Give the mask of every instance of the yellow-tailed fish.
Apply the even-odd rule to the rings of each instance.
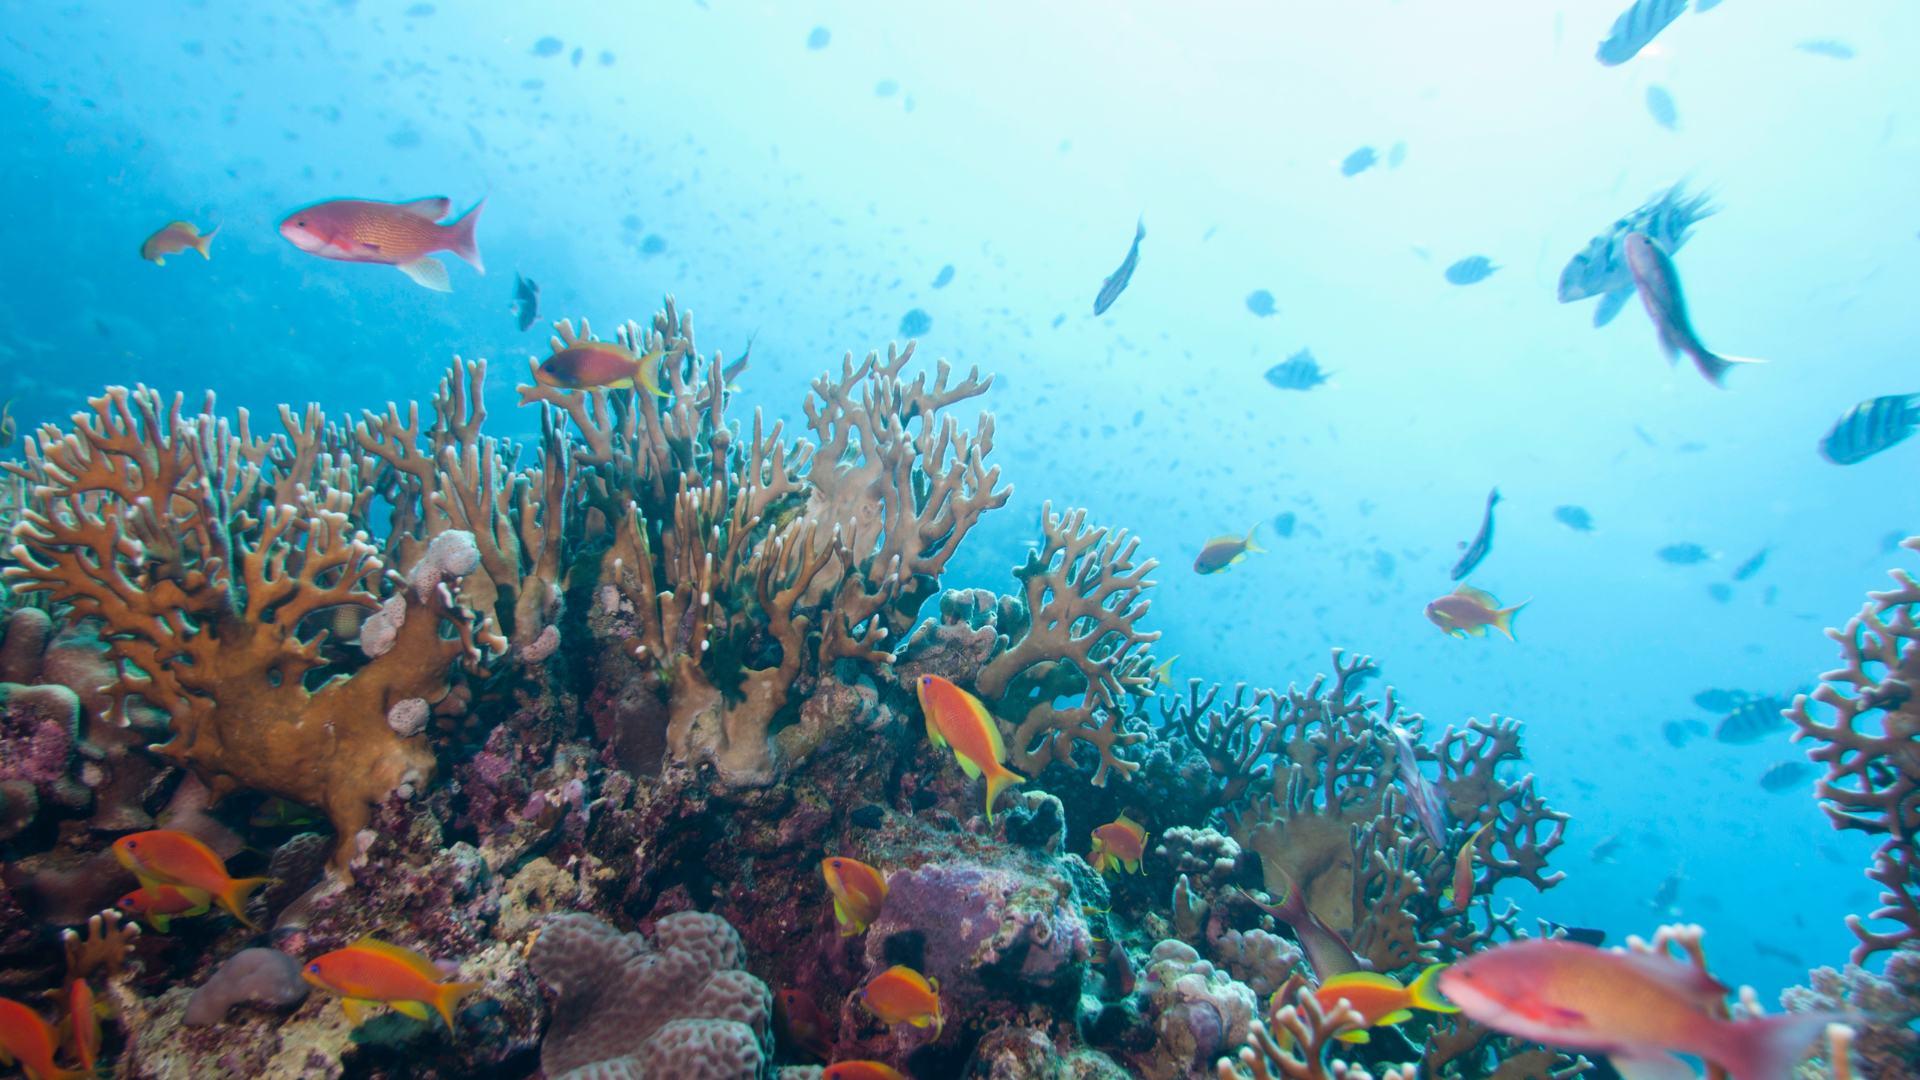
[[[875,868],[857,860],[845,857],[832,856],[822,860],[820,866],[823,877],[833,898],[834,912],[841,936],[852,936],[863,932],[879,914],[887,897],[888,888],[885,876]]]
[[[986,778],[986,818],[992,823],[994,802],[1007,786],[1022,783],[1025,778],[1004,766],[1006,751],[996,722],[979,700],[947,679],[933,675],[922,675],[916,681],[917,695],[924,714],[929,738],[937,746],[952,748],[963,771],[971,779]]]

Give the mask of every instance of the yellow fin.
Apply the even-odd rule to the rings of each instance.
[[[438,982],[445,976],[428,958],[414,950],[393,944],[368,936],[354,943],[353,948],[377,954],[398,962],[431,982]]]
[[[1423,970],[1408,987],[1410,1004],[1415,1007],[1442,1013],[1456,1013],[1460,1011],[1458,1007],[1446,1001],[1437,991],[1437,978],[1447,965],[1443,964],[1434,964]]]
[[[1402,989],[1402,984],[1391,976],[1375,972],[1365,971],[1356,971],[1335,976],[1320,983],[1320,991],[1336,991],[1347,986],[1363,986],[1381,988]]]
[[[1494,595],[1484,590],[1463,583],[1455,589],[1455,595],[1468,599],[1485,607],[1490,611],[1498,610],[1501,604]]]
[[[978,780],[982,774],[981,766],[973,761],[969,756],[956,751],[955,758],[966,776],[971,780]]]
[[[363,1023],[371,1015],[372,1009],[371,1003],[352,998],[342,998],[342,1004],[343,1010],[350,1023],[356,1027]]]
[[[431,1010],[422,1002],[406,1000],[408,1001],[395,1001],[388,1003],[397,1011],[419,1021],[428,1021],[432,1015]]]
[[[1356,1030],[1354,1031],[1344,1032],[1335,1036],[1337,1040],[1349,1043],[1361,1044],[1370,1043],[1370,1034],[1365,1030]]]
[[[1383,1025],[1396,1025],[1411,1019],[1413,1014],[1410,1010],[1402,1009],[1387,1014],[1374,1022],[1376,1026]]]

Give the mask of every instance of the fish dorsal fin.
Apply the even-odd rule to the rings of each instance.
[[[1626,963],[1640,975],[1683,996],[1700,1007],[1705,1008],[1723,1002],[1728,992],[1728,987],[1695,966],[1658,954],[1629,954],[1622,956]]]
[[[443,196],[422,198],[395,204],[397,208],[411,215],[435,222],[445,218],[451,211],[451,200]]]
[[[1145,828],[1122,813],[1114,823],[1121,827],[1128,833],[1144,839],[1146,833]]]
[[[1362,971],[1354,971],[1335,976],[1321,983],[1320,989],[1336,991],[1349,987],[1367,987],[1398,990],[1403,988],[1401,984],[1391,976],[1376,972]]]
[[[984,729],[992,752],[995,764],[1003,763],[1007,757],[1002,735],[995,719],[976,698],[969,695],[962,699],[962,703],[968,711]]]
[[[1495,595],[1464,583],[1455,590],[1456,595],[1470,600],[1491,610],[1499,609],[1499,602]]]
[[[352,948],[384,957],[400,963],[431,981],[439,981],[443,974],[423,955],[413,950],[367,936],[354,943]]]

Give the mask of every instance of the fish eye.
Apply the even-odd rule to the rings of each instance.
[[[305,220],[300,220],[296,222],[296,227],[306,227],[307,223]]]
[[[307,968],[308,972],[316,974],[320,973],[321,969],[321,965],[316,962],[308,964]]]
[[[129,850],[134,850],[139,846],[138,841],[130,839],[126,841],[126,848]]]

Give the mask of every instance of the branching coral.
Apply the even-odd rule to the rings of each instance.
[[[422,740],[399,736],[387,723],[388,710],[406,699],[441,700],[457,665],[477,666],[499,645],[487,620],[459,605],[446,587],[402,588],[383,600],[393,635],[384,652],[362,664],[333,647],[324,621],[335,608],[382,608],[386,566],[351,516],[360,489],[352,463],[312,451],[319,434],[287,415],[287,438],[255,439],[242,412],[237,429],[213,418],[211,398],[197,417],[153,390],[112,388],[77,416],[70,435],[44,427],[29,445],[27,462],[8,468],[34,481],[34,502],[16,533],[7,580],[19,591],[45,593],[74,619],[96,621],[119,673],[109,693],[117,721],[125,725],[129,703],[140,699],[168,714],[171,738],[155,751],[198,772],[217,796],[245,788],[323,809],[337,829],[336,868],[343,870],[356,832],[368,822],[372,806],[399,788],[420,786],[431,776],[435,761]]]
[[[1828,771],[1816,784],[1816,794],[1834,827],[1884,836],[1867,876],[1882,886],[1881,906],[1868,918],[1893,925],[1883,931],[1856,915],[1847,920],[1859,941],[1851,960],[1863,964],[1870,955],[1920,941],[1920,848],[1915,847],[1920,818],[1920,704],[1913,693],[1920,684],[1920,631],[1914,619],[1920,611],[1920,582],[1903,570],[1894,570],[1894,589],[1871,593],[1864,608],[1841,629],[1828,629],[1828,636],[1841,646],[1842,666],[1821,675],[1822,683],[1811,695],[1798,695],[1786,714],[1797,728],[1794,738],[1819,743],[1807,756]],[[1920,552],[1920,537],[1904,542],[1906,549]]]
[[[1369,1080],[1371,1074],[1367,1069],[1327,1056],[1338,1035],[1365,1027],[1364,1017],[1341,1002],[1330,1009],[1322,1006],[1303,980],[1294,980],[1274,994],[1274,1008],[1266,1025],[1254,1022],[1249,1044],[1240,1050],[1236,1059],[1221,1059],[1216,1070],[1219,1080]],[[1418,1075],[1415,1065],[1389,1066],[1381,1075],[1381,1080],[1413,1080]]]

